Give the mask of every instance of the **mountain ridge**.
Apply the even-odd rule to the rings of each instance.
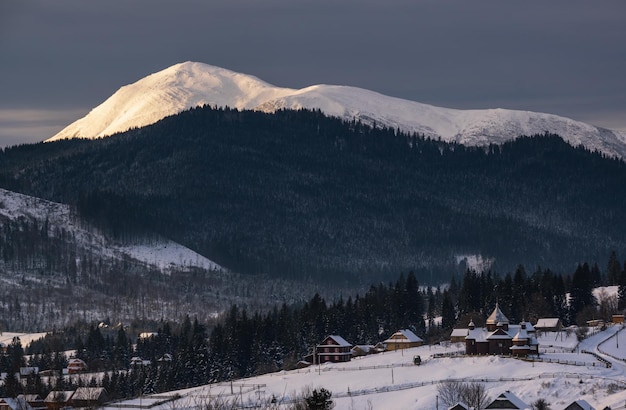
[[[346,120],[357,120],[369,125],[387,127],[471,146],[484,146],[492,143],[501,144],[522,135],[542,134],[546,132],[559,134],[572,146],[581,145],[609,156],[626,158],[626,134],[551,114],[505,109],[462,110],[440,107],[388,96],[357,87],[319,84],[299,89],[276,87],[256,77],[197,62],[184,62],[172,66],[123,87],[84,117],[74,122],[46,141],[52,141],[69,138],[98,138],[152,124],[167,116],[176,114],[190,108],[205,105],[256,110],[270,113],[280,109],[319,109],[326,114]]]

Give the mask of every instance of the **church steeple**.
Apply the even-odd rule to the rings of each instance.
[[[494,310],[491,314],[487,319],[486,324],[488,331],[494,331],[499,323],[502,325],[503,330],[508,331],[509,321],[508,319],[499,308],[498,302],[497,302]]]

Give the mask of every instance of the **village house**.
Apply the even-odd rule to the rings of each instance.
[[[356,345],[351,348],[351,353],[353,357],[365,356],[374,353],[374,346],[372,345]]]
[[[495,400],[485,407],[485,409],[494,410],[530,410],[532,407],[524,402],[514,394],[509,391],[506,391],[498,396]]]
[[[423,345],[423,340],[408,329],[401,329],[396,332],[386,340],[382,342],[387,346],[387,350],[391,351],[409,348],[416,347]]]
[[[32,410],[32,407],[22,398],[0,398],[0,410]]]
[[[350,361],[352,355],[351,348],[353,346],[340,336],[336,335],[329,335],[320,344],[316,346],[315,357],[312,359],[317,361],[317,363],[334,362],[345,362]]]
[[[540,318],[534,326],[537,331],[552,332],[556,332],[561,331],[562,327],[561,319],[557,318]]]
[[[35,375],[39,374],[39,367],[20,367],[19,373],[19,377],[21,378],[25,378],[31,375]]]
[[[73,395],[75,391],[51,391],[48,395],[44,400],[44,402],[48,410],[58,410],[64,408],[68,406]]]
[[[458,403],[448,408],[448,410],[470,410],[470,407],[467,405],[461,402]]]
[[[504,315],[496,302],[495,309],[486,321],[486,327],[476,327],[472,320],[469,324],[467,329],[454,329],[453,332],[459,341],[462,335],[465,333],[466,355],[506,355],[510,354],[518,356],[538,355],[538,344],[535,334],[535,328],[528,322],[523,322],[518,325],[510,325],[508,318]]]
[[[77,358],[73,358],[69,360],[68,365],[68,373],[73,374],[73,373],[77,373],[88,370],[87,369],[87,364],[82,360]]]
[[[37,394],[21,394],[16,398],[21,399],[25,401],[31,406],[33,410],[43,410],[47,408],[47,407],[43,399]]]
[[[71,403],[73,407],[87,407],[94,408],[99,407],[103,404],[108,400],[107,393],[105,389],[101,387],[78,387],[71,398]]]
[[[135,356],[130,359],[130,366],[133,367],[140,367],[147,366],[151,365],[151,361],[142,359],[141,357]]]
[[[578,400],[565,407],[564,410],[594,410],[596,409],[587,402],[588,401],[582,400]]]

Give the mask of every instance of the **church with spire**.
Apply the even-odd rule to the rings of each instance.
[[[528,322],[523,321],[517,325],[512,325],[496,303],[495,309],[487,319],[485,327],[476,327],[472,320],[469,324],[467,329],[454,329],[453,335],[465,341],[467,355],[506,355],[525,356],[538,354],[538,344],[533,326]]]

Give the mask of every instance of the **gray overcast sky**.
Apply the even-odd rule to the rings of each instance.
[[[553,0],[549,1],[385,0],[25,0],[0,0],[0,146],[45,140],[105,100],[120,87],[181,61],[198,61],[257,76],[273,85],[298,88],[319,83],[358,86],[393,96],[451,108],[510,108],[554,113],[609,128],[626,130],[626,1]]]

